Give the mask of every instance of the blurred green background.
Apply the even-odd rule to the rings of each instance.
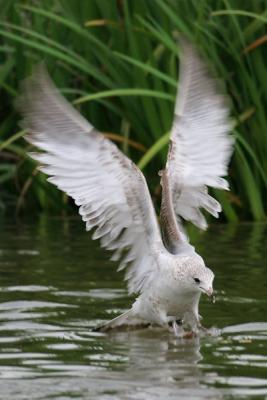
[[[0,0],[0,192],[0,212],[15,213],[42,211],[55,214],[72,213],[74,209],[71,200],[47,182],[45,176],[36,169],[36,164],[27,156],[30,146],[22,138],[24,133],[18,126],[19,117],[13,107],[21,80],[31,74],[32,65],[44,60],[52,77],[62,92],[96,127],[117,143],[120,148],[142,168],[147,178],[153,199],[158,205],[160,198],[160,191],[157,173],[164,165],[173,112],[179,66],[179,50],[176,43],[177,33],[182,32],[196,44],[215,72],[222,80],[231,100],[231,114],[234,120],[235,151],[231,162],[229,176],[231,192],[216,192],[215,195],[224,207],[223,219],[231,222],[241,220],[265,220],[267,209],[267,91],[266,61],[267,57],[267,1],[263,0],[115,0],[34,0],[30,1]]]

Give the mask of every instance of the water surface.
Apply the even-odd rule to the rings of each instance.
[[[221,336],[190,339],[178,339],[168,332],[149,330],[106,334],[90,332],[101,321],[115,316],[129,307],[132,300],[127,295],[121,273],[116,273],[116,264],[109,261],[108,255],[93,242],[79,219],[51,219],[42,218],[32,221],[16,221],[8,219],[0,221],[0,399],[99,399],[103,400],[120,399],[148,400],[153,399],[225,399],[248,398],[267,399],[267,319],[266,315],[267,261],[267,225],[219,225],[211,227],[207,233],[197,236],[193,243],[215,273],[216,304],[212,304],[209,300],[203,297],[200,307],[204,325],[222,328]]]

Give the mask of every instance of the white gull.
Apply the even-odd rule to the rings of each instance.
[[[208,186],[219,189],[228,189],[228,184],[222,177],[227,175],[227,168],[232,151],[233,140],[229,134],[231,128],[225,98],[220,92],[217,81],[210,75],[207,67],[193,45],[183,38],[180,42],[180,71],[179,86],[170,138],[168,157],[165,169],[160,172],[162,189],[161,230],[159,226],[145,178],[137,166],[75,110],[59,93],[42,66],[38,66],[31,77],[24,82],[18,106],[24,118],[23,125],[28,131],[27,140],[42,151],[30,155],[40,163],[40,170],[51,176],[48,180],[74,199],[88,231],[96,227],[92,239],[99,239],[102,247],[115,251],[113,259],[120,260],[120,270],[125,268],[129,294],[139,294],[130,310],[101,326],[102,330],[124,325],[155,324],[178,332],[177,320],[182,321],[195,333],[201,325],[198,311],[201,292],[212,295],[214,275],[188,241],[181,226],[181,218],[190,221],[201,229],[207,229],[206,219],[200,211],[201,207],[216,217],[221,210],[220,204],[208,194]]]

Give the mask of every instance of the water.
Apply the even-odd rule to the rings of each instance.
[[[133,332],[94,333],[89,330],[103,320],[111,318],[128,308],[132,300],[127,295],[121,274],[115,273],[116,265],[108,261],[108,255],[93,242],[79,219],[65,220],[44,218],[29,222],[0,221],[0,399],[99,399],[103,400],[126,399],[146,400],[155,399],[225,399],[248,398],[267,399],[267,319],[266,315],[267,261],[267,230],[266,225],[214,226],[206,233],[195,238],[195,245],[215,274],[216,303],[212,304],[209,300],[203,297],[200,308],[204,326],[215,326],[223,330],[221,336],[189,339],[179,339],[161,330],[145,330]]]

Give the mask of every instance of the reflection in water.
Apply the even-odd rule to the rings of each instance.
[[[81,398],[108,399],[219,399],[242,396],[267,396],[267,381],[266,377],[267,355],[266,288],[267,284],[266,269],[266,225],[220,225],[212,227],[210,231],[194,238],[195,245],[215,272],[216,304],[202,298],[201,311],[206,326],[217,326],[223,330],[220,336],[189,339],[177,339],[171,334],[162,330],[143,330],[132,332],[94,333],[89,330],[102,320],[111,318],[126,309],[132,302],[127,296],[121,274],[115,273],[115,266],[84,230],[79,220],[47,220],[43,218],[39,223],[2,223],[0,234],[0,372],[1,396],[8,399],[18,399],[21,391],[25,398],[38,399],[52,398],[61,399]]]

